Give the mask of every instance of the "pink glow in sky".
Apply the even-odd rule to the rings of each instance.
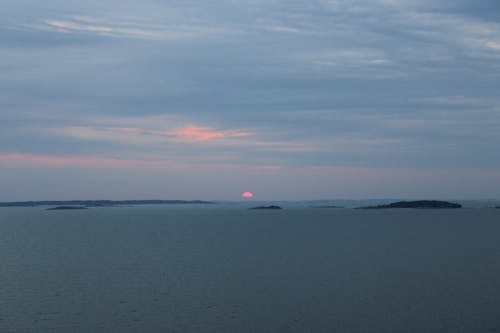
[[[186,126],[168,131],[167,134],[177,138],[182,139],[197,141],[204,141],[221,138],[228,137],[243,137],[251,135],[247,132],[239,130],[217,130],[210,127],[193,125],[188,125]]]
[[[253,197],[253,193],[248,191],[244,192],[243,192],[241,196],[244,198],[251,198]]]
[[[30,167],[37,168],[41,167],[82,168],[109,168],[113,169],[120,168],[150,168],[155,167],[163,169],[187,169],[190,165],[167,160],[146,160],[122,159],[106,157],[86,156],[73,155],[73,156],[54,155],[34,154],[15,152],[0,152],[0,167]]]

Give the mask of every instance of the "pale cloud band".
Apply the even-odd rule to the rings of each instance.
[[[163,132],[159,132],[165,134],[181,140],[194,141],[207,141],[215,139],[230,138],[239,138],[251,136],[250,132],[242,130],[217,130],[213,128],[205,126],[191,125],[187,125],[182,127]]]
[[[69,186],[65,193],[72,198],[85,198],[73,190],[83,187],[78,181],[80,174],[92,175],[106,184],[114,184],[111,188],[101,188],[97,197],[109,197],[121,199],[131,199],[130,188],[134,188],[131,197],[154,198],[196,198],[225,199],[238,197],[242,188],[251,188],[260,200],[274,199],[287,193],[287,199],[325,198],[371,198],[379,196],[380,188],[384,188],[386,197],[401,198],[442,198],[463,199],[463,193],[474,196],[495,194],[496,186],[490,180],[500,178],[500,169],[482,169],[480,173],[475,170],[458,168],[454,170],[434,168],[427,169],[399,168],[313,167],[286,167],[231,164],[179,164],[174,162],[158,160],[131,160],[86,156],[66,156],[8,153],[0,153],[0,167],[5,171],[0,177],[4,185],[12,183],[12,176],[30,179],[36,176],[32,183],[38,183],[45,177],[59,177],[69,171],[74,176],[61,183],[56,179],[52,179],[57,194],[58,184],[64,187]],[[13,188],[9,196],[0,196],[4,200],[31,199],[38,200],[47,199],[46,188],[29,186],[30,195],[15,196],[16,192],[24,186],[19,182],[17,187]],[[93,170],[97,172],[112,172],[103,178],[99,173],[88,173]],[[149,184],[145,191],[143,183]],[[450,187],[455,194],[449,194]],[[6,178],[6,173],[10,173],[10,178]],[[434,186],[431,194],[428,189]],[[319,181],[323,185],[318,187]],[[135,176],[129,177],[132,172]]]

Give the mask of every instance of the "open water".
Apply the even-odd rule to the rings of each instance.
[[[0,332],[322,332],[500,332],[500,209],[422,210],[374,210],[291,208],[280,211],[250,210],[240,206],[166,206],[151,206],[99,208],[76,211],[46,211],[42,208],[0,208]]]

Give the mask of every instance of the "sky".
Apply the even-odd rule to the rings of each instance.
[[[183,199],[240,200],[243,192],[252,191],[254,200],[289,200],[351,198],[465,199],[500,198],[500,5],[497,0],[286,0],[171,0],[95,0],[77,1],[0,0],[0,201],[56,199]]]

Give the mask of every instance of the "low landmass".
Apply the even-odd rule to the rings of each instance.
[[[330,209],[345,208],[341,206],[329,205],[314,205],[309,207],[313,208]]]
[[[270,205],[268,206],[259,206],[250,208],[248,209],[255,210],[279,210],[283,209],[282,207],[275,205]]]
[[[59,207],[70,206],[93,207],[105,207],[139,205],[169,204],[214,204],[214,202],[198,200],[70,200],[68,201],[33,201],[11,202],[0,202],[0,207],[26,207],[49,206],[55,206]]]
[[[461,208],[462,205],[445,201],[429,200],[420,200],[418,201],[401,201],[383,205],[372,206],[358,207],[358,209],[380,209],[401,208],[406,208],[429,209],[452,209]]]
[[[82,206],[55,206],[57,207],[52,207],[45,209],[48,210],[81,210],[88,209],[88,207]]]

